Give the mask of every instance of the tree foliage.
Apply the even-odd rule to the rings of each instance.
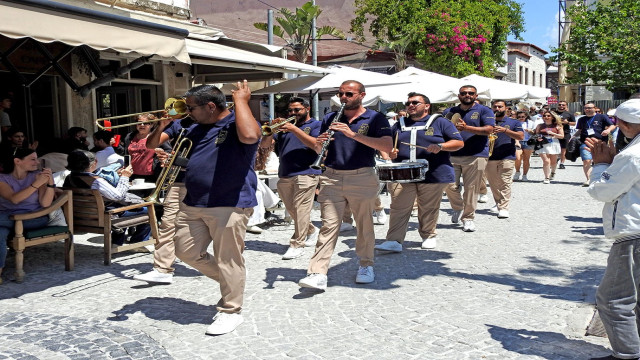
[[[636,0],[612,0],[607,2],[599,1],[596,5],[589,7],[579,3],[568,8],[566,16],[571,23],[569,39],[557,49],[552,50],[558,54],[554,59],[562,62],[566,65],[568,74],[567,83],[582,84],[591,81],[595,84],[603,84],[611,91],[640,84],[640,2]]]
[[[473,73],[490,76],[497,66],[504,65],[503,53],[506,48],[507,36],[512,33],[518,39],[523,29],[523,20],[520,3],[511,0],[356,0],[356,17],[351,23],[351,31],[357,35],[360,41],[364,39],[365,27],[369,22],[369,30],[376,38],[378,44],[385,44],[387,49],[397,54],[399,49],[396,43],[405,44],[404,51],[414,55],[416,59],[427,70],[453,76],[465,76]]]
[[[297,60],[301,62],[306,63],[312,41],[312,20],[318,17],[322,12],[319,6],[313,4],[311,0],[293,11],[283,7],[279,11],[282,16],[276,16],[275,19],[279,25],[273,25],[273,34],[283,39],[292,50]],[[316,38],[318,39],[325,35],[332,35],[340,38],[344,38],[343,32],[331,26],[324,26],[320,27],[316,27]],[[263,22],[254,23],[255,27],[261,30],[268,31],[268,24]]]

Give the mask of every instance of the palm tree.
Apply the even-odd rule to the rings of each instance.
[[[312,20],[320,15],[322,11],[317,5],[313,5],[312,1],[309,1],[300,8],[296,8],[294,12],[286,8],[281,8],[280,12],[282,16],[277,16],[276,20],[280,25],[273,25],[273,34],[283,39],[292,50],[296,58],[299,62],[306,63],[312,40],[311,38],[312,32]],[[323,26],[316,29],[316,38],[320,38],[325,35],[330,35],[344,39],[344,33],[340,30],[331,26]],[[268,31],[267,23],[261,22],[253,24],[259,30]]]

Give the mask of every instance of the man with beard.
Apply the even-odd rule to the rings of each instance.
[[[383,114],[362,107],[362,100],[366,95],[364,86],[357,81],[347,80],[341,84],[337,95],[345,106],[343,116],[334,122],[337,112],[326,114],[322,122],[321,133],[316,142],[316,152],[320,153],[325,141],[330,141],[325,160],[326,169],[320,178],[320,187],[318,199],[321,205],[322,228],[308,270],[308,276],[298,281],[301,287],[325,290],[327,285],[327,274],[329,265],[339,234],[341,219],[347,203],[354,215],[357,226],[357,236],[355,248],[360,264],[356,278],[356,283],[372,283],[375,278],[373,270],[375,238],[372,215],[379,187],[374,167],[376,150],[389,153],[392,149],[392,139],[388,121]],[[326,130],[334,131],[332,141],[330,135]]]
[[[395,164],[404,161],[419,162],[424,159],[428,164],[428,170],[425,175],[425,179],[419,182],[401,183],[390,183],[389,187],[391,195],[390,218],[386,241],[376,246],[378,250],[397,252],[401,252],[413,206],[417,196],[418,217],[419,225],[418,231],[423,241],[421,247],[425,249],[432,249],[436,247],[436,229],[442,194],[445,188],[454,181],[454,171],[450,159],[449,152],[458,150],[464,146],[461,136],[453,124],[444,117],[437,115],[430,115],[430,101],[428,97],[422,94],[411,92],[408,96],[408,100],[405,104],[410,118],[401,118],[392,128],[394,139],[397,135],[399,145],[407,143],[417,146],[401,146],[394,148],[389,155]]]
[[[566,151],[567,146],[568,142],[571,137],[570,126],[575,126],[576,124],[575,116],[568,111],[568,105],[566,101],[559,101],[557,105],[557,111],[558,115],[562,118],[562,122],[564,134],[564,138],[559,140],[561,148],[561,156],[560,160],[559,169],[565,169]]]
[[[458,114],[461,119],[456,123],[456,127],[460,132],[464,141],[464,147],[450,155],[455,172],[455,182],[448,187],[446,193],[453,210],[452,223],[456,224],[463,220],[463,231],[468,232],[476,231],[474,219],[480,185],[483,177],[483,173],[486,167],[488,155],[488,135],[494,131],[495,119],[492,110],[486,106],[475,103],[477,96],[477,89],[471,85],[465,85],[460,88],[458,97],[461,104],[445,110],[444,115],[448,117]],[[458,183],[461,175],[463,179],[464,194],[461,196],[461,188],[454,183]]]
[[[494,100],[492,104],[493,111],[495,115],[495,124],[493,132],[496,136],[486,169],[486,174],[496,205],[497,217],[503,219],[509,217],[509,206],[511,195],[511,187],[513,180],[513,175],[515,164],[515,157],[516,153],[515,140],[524,140],[524,133],[520,121],[511,118],[506,116],[506,104],[504,100]]]
[[[269,148],[275,143],[275,152],[279,157],[279,167],[278,172],[279,180],[277,185],[278,193],[293,221],[295,230],[290,242],[290,246],[281,259],[287,260],[297,258],[303,254],[305,246],[314,246],[320,232],[310,221],[310,214],[312,209],[315,192],[321,171],[309,168],[317,157],[315,150],[316,137],[320,134],[320,122],[310,117],[310,105],[308,101],[298,97],[289,99],[288,112],[291,117],[295,117],[295,123],[287,122],[279,127],[276,134],[263,136],[260,144],[260,148]],[[284,121],[286,119],[276,119]]]

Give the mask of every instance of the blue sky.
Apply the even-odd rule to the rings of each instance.
[[[521,0],[519,1],[523,6],[523,17],[525,21],[524,27],[526,31],[521,34],[524,42],[531,43],[549,52],[551,56],[550,47],[557,47],[558,33],[558,18],[559,0]],[[509,37],[509,40],[519,41],[512,37]]]

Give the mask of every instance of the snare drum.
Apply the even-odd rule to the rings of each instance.
[[[382,164],[376,166],[376,170],[378,175],[379,181],[384,182],[391,182],[402,183],[419,182],[424,180],[428,169],[428,163],[424,162],[404,162],[400,163]]]

